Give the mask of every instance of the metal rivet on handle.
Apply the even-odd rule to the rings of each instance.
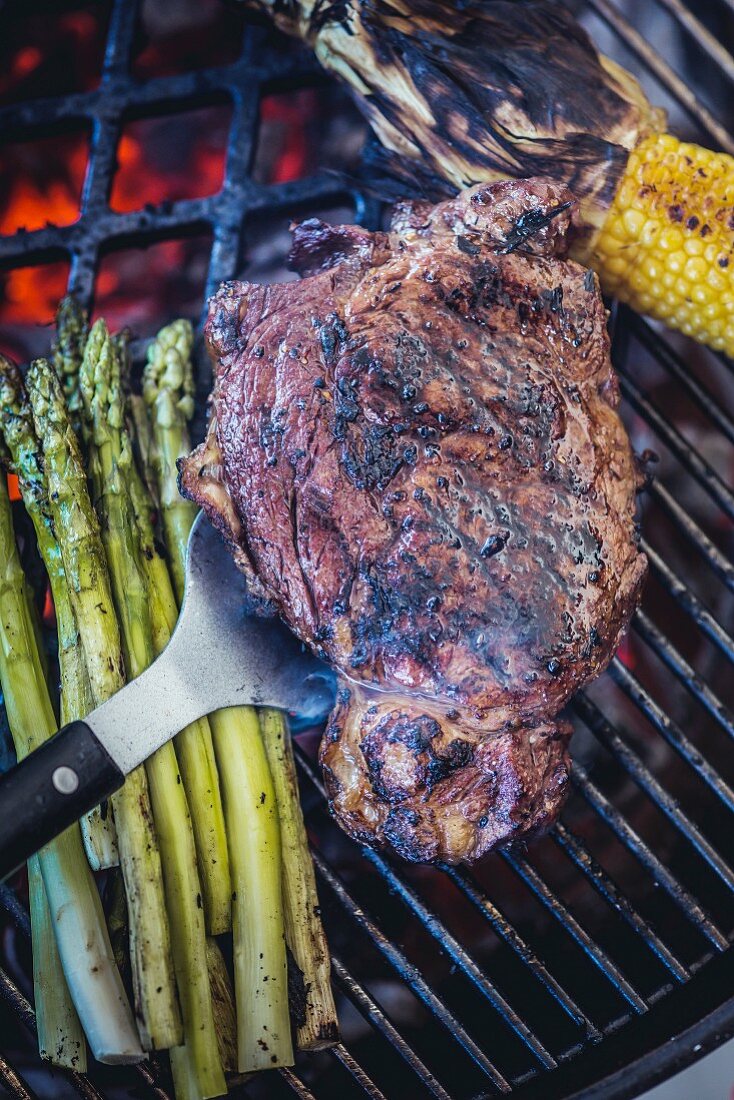
[[[58,766],[52,774],[52,781],[53,785],[58,792],[65,795],[72,794],[76,791],[79,785],[79,779],[77,774],[71,767],[65,766]]]

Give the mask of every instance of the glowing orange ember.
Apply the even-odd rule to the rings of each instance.
[[[218,193],[223,183],[231,118],[230,105],[216,104],[170,116],[126,122],[119,142],[110,205],[114,211],[127,212],[146,206],[191,199]],[[131,325],[141,330],[181,309],[198,310],[207,270],[210,244],[207,237],[162,241],[102,255],[96,278],[95,313],[104,313],[113,326]],[[88,136],[81,132],[0,146],[0,235],[72,224],[79,218],[81,195],[88,164]],[[266,153],[260,182],[277,184],[296,180],[313,169],[312,125],[318,110],[318,94],[311,88],[290,93],[266,96],[261,103],[262,138]],[[58,301],[67,290],[69,263],[61,260],[37,266],[24,266],[0,275],[0,326],[22,326],[51,323]],[[49,51],[28,43],[13,52],[12,69],[17,80],[49,64]],[[63,17],[63,35],[81,43],[96,35],[96,23],[88,12],[67,12]]]
[[[0,298],[0,320],[4,325],[15,324],[46,324],[52,321],[60,298],[66,293],[69,265],[62,261],[41,266],[19,268],[7,273],[3,280],[4,284]]]
[[[261,104],[260,115],[262,123],[281,133],[277,152],[272,162],[267,182],[274,183],[290,182],[303,177],[310,169],[309,154],[308,123],[313,119],[318,107],[317,92],[313,89],[303,89],[288,95],[276,94],[264,97]]]
[[[67,225],[77,220],[79,213],[79,201],[87,163],[87,138],[81,133],[3,146],[0,150],[0,169],[2,204],[0,208],[0,235],[11,235],[20,229],[31,230],[42,228],[48,224]]]
[[[23,78],[29,75],[36,69],[41,62],[42,56],[40,49],[35,46],[27,46],[17,52],[13,66],[13,74],[19,78]]]
[[[186,200],[210,195],[220,191],[224,174],[226,144],[232,110],[227,106],[214,106],[163,118],[144,119],[129,123],[122,132],[117,151],[118,169],[115,176],[110,202],[114,210],[125,212],[139,209],[147,204]]]

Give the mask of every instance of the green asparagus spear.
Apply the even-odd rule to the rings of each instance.
[[[233,938],[238,1037],[238,1068],[241,1073],[294,1063],[290,1029],[282,889],[280,829],[275,791],[254,707],[223,709],[210,716],[224,798],[233,888]]]
[[[210,937],[207,941],[207,957],[216,1023],[217,1037],[220,1057],[229,1082],[240,1084],[247,1078],[236,1073],[237,1057],[235,1008],[229,977],[224,959],[215,939]],[[176,1100],[202,1100],[189,1049],[184,1046],[171,1050],[170,1059]]]
[[[200,719],[179,732],[174,742],[192,821],[208,932],[213,935],[221,934],[231,929],[231,887],[227,844],[221,796],[210,727],[206,719]],[[134,461],[126,464],[126,480],[135,516],[141,548],[141,563],[146,579],[149,597],[154,649],[156,656],[166,646],[176,625],[178,608],[167,563],[161,554],[154,532],[152,518],[155,506]],[[130,447],[129,436],[125,430],[125,446]]]
[[[338,1025],[331,984],[331,967],[329,950],[320,917],[314,870],[300,803],[295,762],[285,715],[280,711],[264,707],[259,714],[261,728],[275,788],[281,830],[286,940],[303,975],[306,988],[305,1022],[297,1028],[297,1042],[300,1049],[310,1050],[330,1046],[338,1040]]]
[[[125,678],[120,636],[99,524],[89,498],[78,442],[72,429],[59,381],[46,360],[36,360],[28,371],[27,382],[36,431],[41,447],[52,519],[61,552],[67,584],[80,635],[94,703],[101,704],[124,685]],[[161,1050],[180,1043],[182,1034],[172,964],[170,936],[164,896],[160,854],[153,824],[145,769],[137,768],[112,800],[116,824],[121,865],[125,881],[130,927],[130,951],[139,1027],[147,1045]]]
[[[143,396],[132,391],[132,364],[130,352],[130,331],[126,329],[112,336],[113,347],[120,365],[121,383],[125,404],[125,411],[128,433],[132,442],[134,463],[152,500],[155,500],[155,480],[151,464],[152,437]]]
[[[134,444],[134,455],[144,483],[158,511],[160,507],[157,496],[157,486],[155,474],[153,467],[153,444],[150,424],[146,405],[142,395],[130,393],[128,397],[128,417],[130,424],[130,429]]]
[[[26,509],[33,523],[39,551],[49,578],[57,622],[61,691],[62,724],[86,717],[94,705],[76,621],[67,586],[61,554],[53,529],[47,496],[44,476],[39,463],[39,445],[21,373],[16,366],[0,355],[0,426]],[[112,814],[97,807],[80,821],[88,858],[94,870],[116,865],[118,861],[116,834]]]
[[[193,344],[193,332],[189,321],[178,320],[162,329],[148,348],[148,360],[143,377],[143,397],[150,411],[154,443],[152,461],[159,493],[165,538],[171,557],[171,566],[177,598],[181,600],[183,595],[185,568],[185,547],[196,512],[195,506],[181,497],[176,480],[176,463],[188,450],[188,423],[194,411],[194,385],[191,352]]]
[[[209,715],[223,796],[233,890],[233,927],[238,1036],[238,1067],[241,1072],[292,1063],[293,1057],[288,1010],[281,872],[279,822],[271,777],[255,711],[251,708],[229,708]],[[190,359],[192,336],[190,324],[182,320],[163,329],[149,349],[142,390],[151,415],[154,444],[154,464],[163,514],[166,539],[179,596],[182,592],[187,539],[196,510],[178,494],[176,460],[189,450],[188,422],[193,410],[193,377]]]
[[[32,946],[34,1001],[36,1013],[38,1047],[41,1058],[61,1067],[86,1071],[87,1051],[84,1035],[67,983],[59,953],[38,857],[34,856],[27,862],[28,889]],[[37,615],[32,614],[36,651],[42,656],[42,640],[40,623]],[[0,432],[0,458],[3,466],[12,469],[11,455]],[[0,372],[7,366],[16,369],[6,358],[0,355]],[[48,673],[47,663],[40,662],[39,667],[44,678]],[[35,610],[33,602],[28,600],[31,613]]]
[[[96,457],[93,480],[129,676],[138,677],[155,659],[151,616],[156,606],[150,598],[132,502],[128,487],[132,462],[130,445],[125,426],[119,364],[103,321],[98,321],[91,331],[79,376],[84,409]],[[220,1096],[226,1089],[215,1032],[206,956],[206,933],[194,838],[189,811],[173,745],[169,741],[146,762],[154,821],[159,840],[176,978],[183,1019],[183,1038],[202,1097]]]
[[[78,434],[80,425],[81,407],[77,381],[88,330],[88,317],[86,312],[73,295],[68,295],[59,302],[56,317],[56,339],[53,349],[53,361],[56,372],[61,382],[73,428]]]
[[[84,855],[78,826],[74,824],[37,854],[61,962],[81,1022],[94,1054],[100,1060],[112,1062],[138,1061],[143,1054],[112,952],[96,885]],[[0,478],[0,675],[9,723],[19,758],[34,750],[56,731],[57,724],[42,671],[29,611],[25,579],[15,543],[10,506],[4,478]]]

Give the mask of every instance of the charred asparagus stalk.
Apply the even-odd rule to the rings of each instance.
[[[300,1050],[320,1049],[338,1041],[338,1025],[331,983],[331,966],[329,950],[320,917],[314,870],[300,803],[295,762],[286,719],[282,712],[268,708],[260,710],[260,723],[274,785],[280,822],[286,940],[304,979],[306,990],[305,1020],[297,1029],[297,1042]]]
[[[94,450],[93,480],[122,638],[129,676],[138,677],[155,659],[152,619],[158,605],[148,586],[129,488],[132,460],[130,442],[126,432],[119,363],[103,321],[98,321],[90,334],[80,372],[83,407]],[[159,840],[175,970],[183,1020],[183,1037],[198,1086],[203,1097],[218,1096],[226,1090],[215,1033],[206,957],[206,934],[193,831],[185,792],[181,783],[174,746],[169,741],[145,763],[155,824]]]
[[[84,854],[78,825],[73,825],[39,852],[37,857],[60,958],[79,1017],[96,1058],[110,1062],[136,1062],[143,1056],[132,1016],[114,959],[96,886]],[[25,579],[15,543],[10,506],[4,478],[0,478],[0,657],[0,675],[10,727],[20,759],[53,734],[57,726],[38,653],[32,621],[30,617]],[[69,1012],[70,1033],[64,1036],[64,1045],[72,1047],[64,1060],[83,1064],[84,1042]],[[33,866],[31,883],[38,898],[38,879]],[[49,931],[37,928],[36,942]],[[46,1014],[44,1021],[47,1042],[50,1022]]]
[[[193,329],[188,321],[178,320],[162,329],[148,348],[148,360],[143,377],[143,397],[149,409],[153,434],[152,465],[159,494],[165,539],[171,558],[171,569],[178,601],[183,595],[185,569],[185,548],[197,508],[179,494],[177,480],[177,461],[187,453],[188,423],[194,411],[194,384],[192,363]]]
[[[209,716],[223,795],[233,892],[233,928],[238,1037],[238,1067],[241,1072],[293,1063],[287,997],[287,969],[283,927],[282,886],[279,824],[274,789],[255,711],[251,708],[228,708]],[[180,320],[161,331],[149,350],[142,391],[151,414],[154,444],[154,460],[168,549],[180,597],[183,589],[186,544],[196,510],[178,494],[176,461],[189,450],[188,421],[193,411],[193,377],[190,355],[193,337],[189,323]]]
[[[0,357],[0,425],[11,459],[26,509],[33,523],[39,551],[49,578],[57,622],[61,687],[61,724],[86,717],[94,705],[75,616],[72,608],[60,550],[53,532],[44,478],[39,462],[39,445],[22,377],[17,367],[4,357]],[[97,808],[84,816],[80,822],[87,856],[94,871],[116,865],[118,861],[116,834],[111,812]]]
[[[207,941],[207,961],[216,1021],[220,1057],[225,1073],[229,1077],[237,1074],[237,1049],[236,1010],[232,986],[225,961],[216,939],[209,937]]]
[[[231,885],[228,850],[219,778],[209,723],[204,717],[181,730],[174,740],[175,750],[191,815],[204,903],[207,930],[212,936],[221,934],[231,929]],[[167,564],[158,551],[150,518],[150,500],[145,487],[136,471],[130,477],[131,496],[142,550],[142,561],[151,602],[150,607],[154,654],[160,653],[170,639],[178,616],[178,609]]]
[[[56,315],[56,339],[53,349],[53,363],[60,380],[74,431],[79,435],[81,418],[81,400],[78,388],[78,377],[88,333],[88,317],[86,312],[73,295],[67,295],[59,304]]]
[[[120,636],[99,524],[89,497],[78,442],[72,429],[59,382],[47,360],[36,360],[28,371],[27,381],[36,432],[41,446],[51,517],[61,552],[65,576],[82,643],[94,704],[101,704],[124,685],[125,678]],[[130,949],[138,1022],[146,1045],[165,1049],[182,1041],[181,1023],[176,996],[159,848],[153,825],[145,769],[137,768],[113,799],[121,866],[124,874],[130,929]]]
[[[598,52],[571,13],[552,1],[518,0],[511,4],[467,2],[392,0],[372,4],[356,0],[326,6],[313,0],[246,0],[249,7],[267,11],[281,29],[307,40],[324,66],[348,84],[385,149],[377,164],[400,180],[399,194],[435,199],[482,181],[545,175],[566,183],[579,201],[584,226],[573,247],[575,256],[598,271],[603,289],[712,348],[734,355],[734,262],[734,226],[730,217],[734,180],[734,157],[682,141],[667,132],[665,112],[649,103],[635,77]]]
[[[210,935],[219,935],[231,929],[231,888],[228,851],[221,795],[210,727],[205,718],[183,729],[177,736],[174,743],[193,825],[207,928]],[[169,641],[178,617],[178,608],[167,563],[161,555],[155,536],[152,520],[155,505],[134,461],[130,460],[126,465],[126,481],[135,518],[141,549],[141,565],[145,575],[149,594],[154,651],[157,656]],[[132,443],[125,428],[126,447],[131,447]]]
[[[212,935],[220,935],[231,927],[229,859],[217,769],[209,725],[205,717],[181,730],[175,740],[176,754],[186,793],[194,834],[208,932]],[[141,549],[141,562],[151,600],[151,624],[153,632],[153,646],[156,656],[167,644],[173,633],[178,615],[178,606],[167,564],[158,548],[153,527],[154,506],[149,490],[133,460],[124,468]]]
[[[224,959],[215,939],[210,937],[207,941],[207,959],[216,1023],[217,1037],[221,1062],[228,1077],[236,1073],[237,1056],[235,1006],[229,977]],[[202,1100],[189,1049],[184,1046],[171,1050],[170,1059],[176,1100]]]

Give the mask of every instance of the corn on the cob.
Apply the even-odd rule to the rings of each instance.
[[[650,105],[635,78],[610,59],[598,54],[585,31],[562,5],[546,0],[517,0],[512,4],[465,0],[460,6],[445,0],[350,0],[327,6],[312,0],[243,0],[247,5],[267,12],[280,28],[307,41],[322,64],[350,86],[383,147],[369,153],[384,180],[386,172],[401,183],[392,195],[419,194],[433,200],[479,182],[544,175],[566,183],[579,201],[582,225],[571,254],[596,268],[604,290],[704,343],[734,356],[734,288],[730,258],[734,245],[734,158],[682,143],[665,132],[665,112]]]
[[[715,153],[664,133],[646,138],[631,153],[626,171],[592,251],[591,262],[599,274],[604,288],[642,312],[667,322],[673,328],[734,356],[734,157]]]

